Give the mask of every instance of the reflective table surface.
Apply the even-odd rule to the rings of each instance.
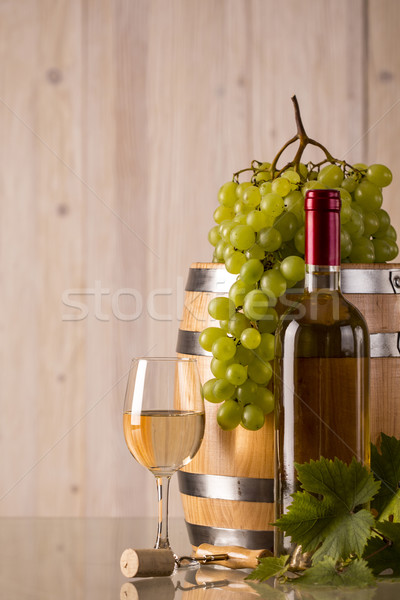
[[[170,577],[127,580],[120,571],[120,556],[126,548],[149,548],[153,546],[156,523],[151,519],[140,519],[14,518],[2,518],[0,524],[0,597],[24,600],[125,600],[173,600],[177,599],[194,600],[253,600],[260,598],[280,600],[392,600],[400,598],[400,583],[380,583],[376,588],[341,590],[337,589],[307,588],[300,589],[275,587],[272,581],[265,584],[250,584],[243,579],[249,571],[243,570],[232,570],[214,566],[191,567],[179,569]],[[170,519],[170,538],[174,551],[180,555],[189,555],[191,550],[183,519]]]

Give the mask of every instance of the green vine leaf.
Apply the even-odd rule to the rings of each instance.
[[[375,481],[368,470],[354,459],[351,464],[347,465],[338,459],[332,460],[322,458],[317,461],[311,461],[302,465],[296,465],[299,480],[304,491],[293,494],[293,501],[287,512],[274,524],[290,536],[293,542],[302,546],[304,552],[314,552],[313,563],[321,561],[326,557],[330,557],[334,560],[345,559],[354,554],[360,557],[370,536],[374,520],[370,512],[362,508],[356,511],[357,507],[370,501],[378,491],[380,483]],[[318,498],[312,494],[319,494]]]
[[[361,559],[356,559],[347,566],[342,569],[338,569],[336,565],[336,561],[329,557],[326,558],[310,568],[300,577],[292,582],[292,584],[304,586],[315,586],[356,587],[361,588],[375,585],[375,579],[371,570],[365,560]]]
[[[371,469],[375,477],[382,482],[381,487],[371,506],[378,512],[379,520],[384,521],[393,516],[394,521],[400,521],[400,491],[399,487],[400,477],[400,440],[381,433],[380,453],[375,445],[371,444]]]
[[[378,576],[387,569],[391,569],[392,573],[387,577],[400,577],[400,523],[394,523],[387,521],[376,523],[375,529],[381,533],[387,540],[382,539],[380,536],[376,535],[369,540],[364,552],[364,557],[374,574]]]
[[[272,577],[280,577],[288,570],[289,566],[289,555],[283,555],[279,558],[273,557],[268,557],[260,559],[259,564],[245,579],[250,580],[264,581]]]

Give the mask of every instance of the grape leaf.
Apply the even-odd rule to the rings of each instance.
[[[388,519],[392,514],[395,521],[400,521],[400,491],[399,487],[400,477],[400,441],[393,437],[388,436],[383,433],[381,435],[380,453],[375,445],[371,444],[371,469],[377,479],[381,480],[382,484],[378,494],[371,505],[378,513],[379,519],[383,521]]]
[[[383,571],[387,569],[392,569],[393,573],[388,577],[395,576],[400,576],[400,523],[394,523],[387,521],[376,523],[375,528],[388,539],[392,541],[391,545],[387,546],[387,542],[378,536],[374,536],[369,540],[364,552],[364,557],[370,567],[375,575],[379,575]]]
[[[371,500],[378,490],[381,483],[375,481],[367,469],[354,459],[351,464],[347,465],[338,459],[332,460],[322,458],[317,461],[311,461],[302,465],[296,465],[299,480],[304,491],[293,494],[293,501],[288,510],[289,511],[274,524],[291,537],[293,543],[300,544],[305,552],[314,552],[313,563],[320,561],[326,556],[336,560],[345,559],[352,554],[360,556],[370,535],[374,520],[370,512],[364,509],[354,512],[358,506]],[[320,497],[315,497],[312,493],[318,493]]]
[[[272,577],[278,577],[282,575],[286,572],[289,567],[288,559],[290,555],[283,555],[280,557],[268,557],[260,559],[258,566],[244,579],[249,580],[253,580],[264,581]]]
[[[312,586],[316,585],[323,586],[333,586],[340,587],[344,586],[351,587],[365,587],[375,585],[375,579],[366,561],[362,559],[356,559],[353,561],[341,571],[337,570],[336,565],[336,561],[327,556],[324,560],[311,567],[300,577],[291,584],[306,586]]]

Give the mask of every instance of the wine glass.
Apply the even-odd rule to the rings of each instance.
[[[174,472],[190,462],[200,447],[204,432],[205,416],[200,380],[196,360],[189,358],[134,358],[131,365],[125,397],[123,413],[123,427],[126,444],[134,458],[153,473],[156,479],[158,498],[158,528],[155,549],[171,548],[168,536],[168,500],[170,479]]]

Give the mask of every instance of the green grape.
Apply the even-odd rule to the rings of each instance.
[[[234,359],[235,362],[240,364],[246,366],[251,364],[255,357],[254,353],[240,344],[237,345],[235,356]]]
[[[291,183],[287,179],[282,177],[279,177],[273,181],[272,184],[272,192],[277,194],[281,196],[282,197],[286,196],[291,190],[292,188]]]
[[[243,202],[241,200],[237,200],[233,207],[233,208],[235,215],[237,215],[241,213],[245,213],[249,210],[252,210],[248,208],[250,207],[245,206]]]
[[[327,186],[322,183],[322,182],[315,180],[311,180],[307,182],[306,182],[302,188],[302,192],[304,196],[308,190],[315,189],[327,189]]]
[[[397,243],[395,241],[388,239],[385,238],[385,241],[389,244],[390,252],[388,260],[391,261],[395,259],[398,256],[399,250]]]
[[[300,255],[297,250],[294,243],[294,240],[290,240],[292,241],[282,243],[282,245],[279,251],[279,255],[281,259],[282,260],[290,256],[300,256]]]
[[[318,172],[316,171],[310,171],[307,176],[307,180],[310,181],[316,181],[318,177]],[[321,183],[320,185],[322,185]],[[323,187],[325,187],[324,185]]]
[[[218,225],[216,225],[210,229],[208,233],[208,240],[214,247],[218,243],[221,238]]]
[[[259,406],[262,410],[265,415],[271,413],[274,409],[275,402],[274,401],[274,394],[268,389],[264,387],[259,386],[256,394],[253,401],[255,405]]]
[[[280,271],[284,278],[288,280],[292,280],[296,282],[302,280],[305,275],[305,264],[304,260],[300,257],[296,256],[287,256],[281,263],[280,267]]]
[[[245,296],[243,306],[243,311],[246,316],[251,320],[256,321],[260,320],[264,317],[267,312],[269,304],[269,300],[267,295],[260,290],[256,289],[251,291]]]
[[[281,273],[280,271],[274,269],[270,269],[263,274],[260,281],[260,286],[263,292],[264,292],[271,298],[277,298],[284,294],[287,286],[285,277]]]
[[[347,230],[343,228],[341,228],[341,251],[340,249],[342,259],[347,257],[349,256],[352,249],[352,244],[351,237]]]
[[[239,312],[235,312],[231,318],[228,322],[228,330],[230,334],[239,339],[243,330],[251,326],[251,322],[243,313]]]
[[[352,239],[356,239],[364,234],[364,223],[363,218],[360,213],[356,210],[352,209],[352,216],[350,221],[343,226],[350,235]]]
[[[258,321],[258,328],[261,333],[270,333],[274,332],[278,324],[279,318],[277,312],[273,307],[269,307],[266,312],[262,319],[263,320]]]
[[[227,400],[233,397],[235,390],[235,386],[231,383],[225,379],[217,379],[214,384],[213,389],[213,393],[216,398],[222,400]],[[231,367],[228,367],[227,369],[227,370]]]
[[[253,404],[249,404],[244,407],[242,415],[241,424],[244,428],[248,430],[255,431],[261,429],[264,424],[265,420],[264,414],[262,410],[258,405]]]
[[[304,254],[305,252],[305,228],[303,225],[296,233],[294,239],[295,246],[297,250],[300,254]]]
[[[261,199],[261,195],[258,187],[254,186],[251,186],[247,187],[243,194],[242,200],[244,204],[250,207],[254,208],[260,204]]]
[[[274,335],[271,333],[262,333],[261,336],[261,340],[256,353],[258,357],[265,361],[273,360],[275,353],[274,349],[275,339]]]
[[[220,204],[215,210],[213,214],[214,221],[218,224],[222,223],[222,221],[232,219],[234,215],[233,209],[229,207],[221,205]]]
[[[272,191],[272,185],[271,181],[267,181],[267,182],[262,183],[259,189],[260,191],[261,196],[264,196]]]
[[[252,350],[258,347],[261,341],[261,335],[258,330],[252,327],[250,327],[243,330],[240,336],[240,340],[242,345],[246,348]]]
[[[359,171],[366,171],[367,169],[367,165],[364,163],[355,163],[353,166],[353,168]]]
[[[270,361],[262,360],[257,356],[253,361],[248,367],[248,371],[247,373],[251,380],[260,385],[267,385],[272,377],[273,371]]]
[[[354,192],[354,197],[355,201],[361,205],[366,211],[375,211],[381,207],[383,199],[381,189],[366,179],[363,179],[356,188]]]
[[[246,404],[253,401],[253,399],[257,391],[258,386],[253,380],[247,379],[244,383],[238,386],[236,390],[237,398],[241,404]]]
[[[235,251],[234,247],[228,241],[225,245],[223,252],[223,260],[226,261]]]
[[[263,163],[259,164],[258,170],[269,170],[271,166],[271,163],[267,162],[261,162]]]
[[[379,221],[379,226],[374,235],[374,237],[380,238],[381,237],[385,237],[386,230],[387,230],[390,224],[390,217],[388,213],[383,209],[378,209],[380,210],[375,211]]]
[[[341,169],[338,165],[330,164],[321,169],[318,175],[318,181],[323,184],[330,188],[335,188],[341,186],[344,177],[343,173]]]
[[[239,251],[235,251],[225,259],[225,266],[227,271],[232,274],[236,274],[240,273],[241,268],[246,261],[247,260],[243,253]]]
[[[340,216],[340,220],[341,224],[344,224],[350,221],[352,216],[352,208],[350,204],[346,203],[345,203],[341,205]]]
[[[259,281],[264,271],[264,267],[262,262],[257,259],[250,259],[245,262],[241,268],[240,272],[240,276],[241,280],[248,284],[254,284]]]
[[[378,263],[386,262],[390,260],[391,253],[390,250],[391,250],[390,245],[388,241],[384,239],[372,239],[372,243],[374,247],[375,255],[375,261]]]
[[[307,178],[308,174],[308,169],[306,165],[302,163],[300,163],[299,166],[299,171],[301,178],[305,180]]]
[[[233,339],[228,337],[220,337],[213,343],[212,348],[212,353],[215,358],[222,361],[226,361],[234,357],[236,350],[236,345]]]
[[[243,201],[243,196],[246,189],[252,185],[251,182],[243,182],[237,185],[236,192],[237,199]]]
[[[227,243],[223,240],[221,239],[217,244],[215,247],[214,253],[217,258],[221,261],[224,257],[224,252],[227,246]]]
[[[231,430],[237,427],[241,421],[242,413],[242,408],[240,404],[234,400],[230,399],[224,402],[219,408],[217,414],[217,421],[220,427],[224,430]]]
[[[219,233],[221,238],[226,242],[230,242],[230,233],[232,229],[236,226],[236,222],[227,220],[228,221],[223,221],[219,226]]]
[[[345,203],[351,204],[352,200],[352,197],[348,190],[342,187],[337,187],[339,188],[335,188],[340,194],[342,205]]]
[[[293,212],[297,218],[299,222],[303,221],[304,203],[304,199],[302,193],[299,191],[291,191],[286,197],[284,201],[285,206],[287,211]]]
[[[247,225],[247,216],[248,212],[236,215],[235,216],[233,220],[236,224],[237,225]]]
[[[227,381],[236,386],[243,384],[247,379],[247,371],[245,367],[239,363],[234,363],[228,367],[226,371],[226,377]]]
[[[254,285],[249,285],[240,280],[233,283],[229,291],[229,297],[234,303],[236,307],[242,306],[244,302],[244,299],[247,293],[254,289]]]
[[[351,192],[352,194],[357,186],[357,181],[353,176],[349,176],[344,179],[341,185],[341,188],[344,189],[351,194]]]
[[[275,193],[271,192],[263,196],[260,205],[260,210],[264,213],[269,217],[274,219],[278,216],[284,211],[285,205],[283,198],[279,195]]]
[[[385,238],[383,239],[387,239],[396,242],[397,238],[397,233],[393,226],[391,225],[389,225],[385,233]]]
[[[379,221],[378,217],[375,212],[371,211],[369,211],[364,213],[364,235],[367,237],[374,234],[378,229],[379,227]]]
[[[255,232],[251,227],[247,225],[243,225],[239,224],[231,230],[230,237],[230,241],[233,246],[239,250],[246,250],[252,246],[255,242]]]
[[[296,184],[300,182],[301,178],[299,174],[295,171],[291,169],[288,169],[281,174],[281,178],[282,177],[286,179],[291,183]]]
[[[225,378],[226,370],[228,366],[234,362],[232,358],[228,361],[223,361],[219,360],[214,357],[211,359],[210,368],[212,373],[216,378],[221,379]]]
[[[286,212],[286,211],[277,217],[274,223],[274,228],[280,232],[282,239],[282,241],[286,242],[292,240],[299,226],[299,222],[296,216],[293,212]]]
[[[263,260],[265,257],[265,252],[257,243],[252,246],[252,247],[245,251],[245,255],[247,259],[254,259]]]
[[[229,320],[227,319],[225,320],[220,320],[219,323],[221,330],[226,333],[229,333],[228,328]]]
[[[202,348],[207,351],[211,353],[212,346],[215,341],[219,338],[225,335],[221,329],[217,327],[207,327],[200,333],[199,338],[199,343]]]
[[[231,181],[222,185],[218,193],[218,199],[220,204],[232,208],[237,200],[236,193],[237,185],[235,182]]]
[[[384,239],[373,239],[372,242],[374,246],[375,252],[375,262],[385,262],[393,260],[397,257],[398,253],[398,247],[395,241],[390,239],[382,238]]]
[[[208,311],[211,317],[218,320],[230,319],[235,312],[235,307],[234,303],[230,298],[222,297],[217,297],[212,299],[209,303],[208,307]]]
[[[221,400],[215,396],[213,389],[214,385],[214,383],[218,380],[215,378],[213,378],[207,381],[206,381],[202,387],[202,389],[203,397],[208,401],[213,403],[217,403],[221,402]]]
[[[360,214],[362,218],[364,218],[365,212],[363,208],[358,204],[356,202],[352,202],[351,207],[354,210]]]
[[[351,252],[350,253],[350,258],[351,262],[356,263],[373,263],[375,259],[375,252],[373,243],[367,237],[361,237],[353,243]]]
[[[258,210],[253,210],[247,214],[246,220],[246,224],[250,226],[256,233],[267,225],[267,216],[262,211]]]
[[[380,188],[388,186],[392,180],[392,174],[389,168],[383,165],[379,164],[373,164],[368,167],[366,175],[366,178],[371,182]]]
[[[254,180],[258,183],[261,183],[265,181],[269,181],[270,180],[272,176],[270,172],[266,171],[260,171],[254,176]]]
[[[261,230],[258,234],[258,245],[263,249],[268,252],[273,252],[277,250],[281,247],[282,243],[282,236],[280,232],[276,228],[272,227],[268,227]]]

